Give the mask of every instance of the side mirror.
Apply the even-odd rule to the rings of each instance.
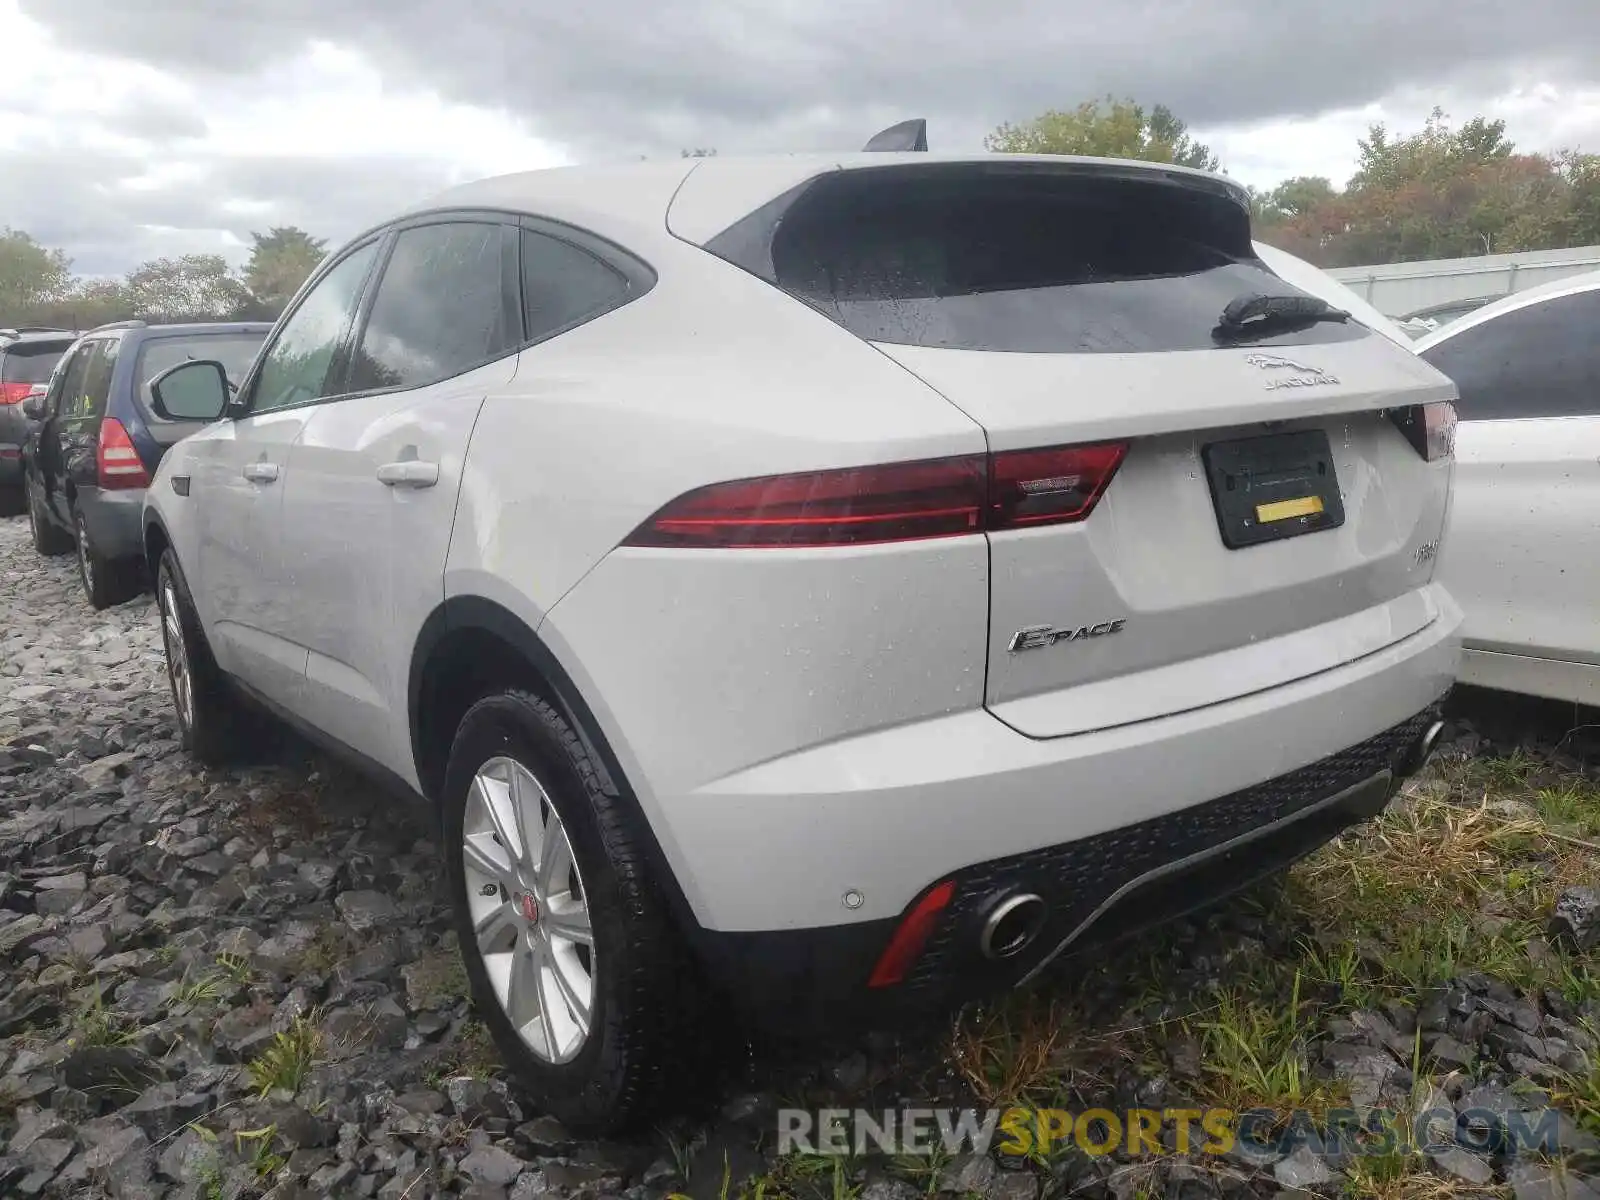
[[[35,384],[23,400],[22,407],[23,414],[28,420],[37,422],[43,420],[46,414],[46,400],[48,392],[48,385],[42,384]]]
[[[157,416],[168,421],[215,421],[221,417],[229,403],[230,385],[223,364],[214,360],[187,360],[165,370],[149,381],[153,409]]]

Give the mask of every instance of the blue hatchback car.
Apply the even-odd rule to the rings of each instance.
[[[242,379],[271,327],[270,323],[149,324],[133,321],[102,326],[82,335],[62,357],[51,375],[48,392],[24,402],[31,426],[22,450],[25,500],[35,547],[43,554],[61,554],[76,548],[82,584],[96,610],[130,599],[142,587],[142,507],[145,490],[167,448],[202,426],[200,422],[162,420],[152,409],[148,381],[188,358],[221,361],[231,380]]]

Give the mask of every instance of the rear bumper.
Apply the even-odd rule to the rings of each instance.
[[[1403,770],[1405,758],[1429,727],[1459,668],[1461,612],[1443,589],[1433,589],[1439,617],[1407,638],[1341,667],[1229,702],[1091,734],[1047,739],[1025,738],[985,711],[967,711],[810,748],[730,776],[664,805],[671,838],[703,907],[694,934],[711,968],[755,1003],[791,1018],[807,1007],[825,1020],[843,1004],[890,1008],[915,999],[937,1005],[1019,981],[1068,936],[1081,943],[1143,927],[1228,892],[1309,852],[1388,798],[1361,784]],[[956,893],[905,983],[866,997],[866,980],[901,919],[930,887],[952,881]],[[1048,925],[1028,952],[1000,967],[972,953],[990,899],[1009,890],[1028,890],[1046,899]],[[1095,913],[1121,888],[1182,863],[1181,877],[1159,886],[1153,876],[1106,912]],[[1260,829],[1268,833],[1230,848],[1225,862],[1203,863],[1206,854]]]
[[[23,475],[20,451],[28,431],[28,424],[19,404],[0,405],[0,486],[14,486],[22,483]]]
[[[106,558],[122,560],[142,558],[143,550],[142,512],[145,493],[144,489],[106,491],[96,488],[84,488],[78,492],[76,503],[88,527],[93,546]]]
[[[1368,740],[1283,776],[1203,804],[1086,838],[963,868],[945,877],[955,884],[954,896],[902,983],[874,990],[866,982],[900,922],[892,919],[803,930],[698,935],[706,963],[752,1022],[817,1033],[844,1025],[870,1025],[940,1014],[962,1003],[1023,983],[1044,969],[1055,957],[1126,937],[1220,900],[1312,853],[1347,827],[1376,815],[1386,806],[1403,776],[1420,765],[1425,740],[1436,727],[1440,706],[1435,704]],[[1041,898],[1047,917],[1027,947],[1012,957],[996,961],[979,951],[981,934],[997,904],[1021,894]]]

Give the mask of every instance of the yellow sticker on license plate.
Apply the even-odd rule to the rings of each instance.
[[[1293,518],[1318,514],[1324,511],[1323,501],[1319,496],[1311,496],[1257,505],[1255,509],[1257,520],[1262,523],[1269,523]]]

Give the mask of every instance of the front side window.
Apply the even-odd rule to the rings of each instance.
[[[335,385],[334,370],[337,353],[346,336],[379,243],[373,241],[349,254],[323,277],[288,318],[264,356],[252,390],[249,406],[250,413],[268,412],[316,400]]]
[[[1592,335],[1600,323],[1600,290],[1590,289],[1516,309],[1464,330],[1423,351],[1422,357],[1454,381],[1460,394],[1458,413],[1463,420],[1516,419],[1600,414],[1600,354]]]
[[[381,278],[352,363],[349,392],[422,386],[442,380],[506,354],[519,340],[508,327],[514,314],[508,302],[503,266],[506,255],[503,226],[494,223],[448,222],[410,228],[399,232]]]

